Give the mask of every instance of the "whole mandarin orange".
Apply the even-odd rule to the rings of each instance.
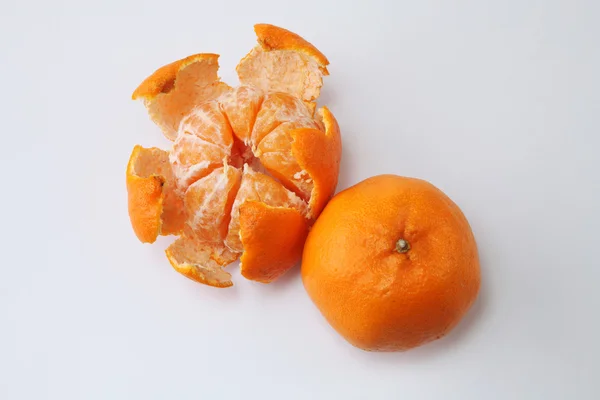
[[[413,348],[444,336],[458,323],[476,299],[480,286],[480,270],[476,242],[468,222],[458,206],[441,191],[426,181],[392,175],[380,175],[368,179],[336,195],[328,204],[308,235],[304,250],[301,273],[305,289],[322,314],[335,330],[354,346],[371,351],[401,351]]]

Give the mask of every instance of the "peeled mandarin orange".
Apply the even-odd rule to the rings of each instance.
[[[249,86],[239,86],[229,91],[220,98],[220,102],[221,108],[227,117],[236,138],[240,140],[244,145],[249,146],[251,135],[253,131],[257,115],[262,105],[264,97],[264,93],[259,89]]]
[[[476,243],[468,222],[458,206],[441,191],[426,181],[390,175],[380,175],[366,180],[337,194],[327,205],[308,235],[303,253],[301,273],[305,289],[319,310],[335,330],[354,346],[370,351],[400,351],[412,348],[442,337],[455,327],[476,299],[480,285],[480,270]]]
[[[141,241],[153,242],[159,234],[175,233],[181,235],[166,251],[169,261],[177,271],[196,281],[218,287],[232,286],[231,276],[222,268],[240,258],[242,276],[261,282],[272,282],[299,261],[308,229],[336,189],[341,153],[340,130],[333,116],[326,107],[316,111],[314,100],[318,97],[328,61],[315,47],[297,35],[278,27],[262,24],[255,27],[259,43],[236,67],[242,85],[233,89],[218,79],[218,54],[199,54],[182,59],[159,69],[138,86],[132,97],[143,99],[150,116],[173,142],[171,151],[152,150],[143,165],[162,165],[163,169],[128,169],[129,212],[134,229]],[[177,215],[170,221],[172,205],[177,204]]]

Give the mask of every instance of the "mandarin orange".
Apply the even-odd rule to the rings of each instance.
[[[132,95],[134,99],[143,99],[151,118],[173,142],[171,151],[136,147],[127,170],[127,182],[130,218],[135,232],[142,242],[154,242],[159,234],[181,235],[166,251],[168,259],[177,271],[196,281],[218,287],[232,286],[231,276],[221,268],[240,258],[242,274],[247,278],[261,282],[271,282],[299,261],[308,229],[334,192],[337,184],[341,151],[340,128],[328,108],[315,109],[328,61],[314,46],[296,34],[272,25],[260,24],[255,26],[259,44],[239,63],[237,70],[242,86],[233,88],[220,81],[218,74],[218,54],[196,54],[160,68],[142,82]],[[145,155],[143,162],[135,162],[140,153]]]
[[[406,350],[442,337],[456,325],[474,302],[480,288],[480,270],[476,243],[468,222],[458,206],[441,191],[426,181],[390,175],[372,177],[339,193],[328,203],[310,232],[305,244],[301,272],[305,289],[322,314],[335,330],[353,345],[366,350],[379,351],[397,351]]]

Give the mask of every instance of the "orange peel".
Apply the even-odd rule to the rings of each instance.
[[[240,82],[245,85],[255,86],[265,91],[276,91],[289,93],[306,102],[312,102],[319,96],[323,81],[323,76],[329,74],[327,68],[329,61],[316,47],[298,35],[285,29],[267,24],[256,24],[255,31],[259,44],[248,53],[240,62],[236,68]]]
[[[313,186],[309,202],[310,217],[317,219],[324,207],[333,195],[337,186],[342,152],[342,145],[340,129],[336,119],[327,107],[322,107],[318,112],[324,126],[324,132],[313,129],[299,129],[291,132],[292,140],[292,153],[301,168],[312,178]]]
[[[240,253],[246,249],[241,242],[240,232],[241,220],[240,210],[243,205],[248,202],[259,202],[266,205],[276,207],[285,207],[291,209],[295,209],[302,213],[306,213],[306,204],[298,197],[274,179],[266,174],[255,171],[250,167],[246,165],[243,172],[241,183],[231,210],[231,218],[228,229],[228,233],[224,242],[226,246],[232,250]]]
[[[162,130],[166,137],[173,141],[176,137],[181,119],[186,115],[197,105],[207,101],[215,99],[230,89],[229,85],[221,82],[217,74],[219,66],[218,62],[219,54],[202,53],[189,56],[160,68],[142,82],[135,90],[132,95],[132,99],[143,99],[151,118]]]
[[[309,228],[308,222],[304,215],[295,209],[283,207],[272,207],[260,202],[244,202],[240,208],[240,239],[245,250],[242,255],[240,261],[241,274],[248,279],[264,283],[270,283],[282,275],[299,261]]]
[[[326,56],[322,53],[313,45],[297,34],[286,29],[269,24],[260,23],[253,26],[259,43],[265,50],[292,50],[302,52],[314,58],[322,69],[329,65],[329,61]]]
[[[181,233],[185,219],[182,200],[175,192],[174,179],[166,151],[156,148],[147,148],[137,145],[133,150],[128,163],[126,173],[126,182],[128,194],[128,208],[131,224],[139,240],[145,243],[153,243],[159,234],[167,235]]]
[[[273,281],[298,262],[310,227],[334,192],[337,184],[341,154],[341,142],[339,126],[328,108],[316,109],[316,102],[329,61],[316,47],[292,32],[271,25],[257,24],[255,28],[259,44],[236,67],[242,85],[233,89],[218,79],[218,54],[196,54],[162,67],[140,84],[132,97],[143,99],[151,117],[173,143],[171,151],[135,147],[127,170],[130,216],[135,233],[142,242],[153,242],[160,233],[181,235],[165,251],[173,268],[192,280],[216,287],[232,286],[231,275],[222,268],[240,258],[242,276],[265,284]],[[139,154],[152,153],[152,168],[137,168]],[[265,72],[272,73],[266,80]]]

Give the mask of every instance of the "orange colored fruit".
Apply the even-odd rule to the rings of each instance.
[[[480,271],[476,242],[467,220],[457,205],[441,191],[426,181],[390,175],[383,175],[370,178],[336,195],[327,205],[309,234],[304,248],[301,273],[305,289],[322,314],[335,330],[354,346],[370,351],[397,351],[406,350],[442,337],[456,325],[474,302],[480,288]]]
[[[173,142],[171,150],[146,149],[145,169],[128,167],[129,212],[134,230],[142,242],[153,242],[160,233],[181,235],[166,251],[169,261],[178,272],[196,281],[218,287],[232,286],[231,275],[222,268],[240,258],[242,273],[246,278],[266,283],[273,281],[299,261],[308,230],[334,192],[337,184],[341,154],[340,130],[334,117],[326,107],[317,110],[315,101],[319,94],[328,61],[315,47],[297,35],[278,27],[262,24],[255,27],[259,43],[236,67],[243,86],[232,88],[218,79],[218,54],[197,54],[162,67],[140,84],[131,97],[143,99],[150,116]],[[136,147],[132,159],[140,150]]]

